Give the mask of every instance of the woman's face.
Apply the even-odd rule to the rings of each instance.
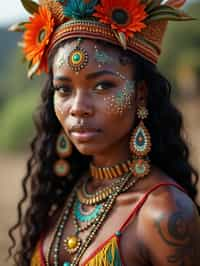
[[[128,151],[130,133],[134,122],[136,104],[135,97],[134,66],[130,64],[122,65],[119,60],[119,52],[117,49],[105,48],[101,44],[97,44],[91,40],[84,40],[80,43],[76,40],[66,44],[58,49],[53,61],[53,85],[55,89],[54,100],[55,113],[63,128],[71,141],[82,154],[95,156],[99,154],[114,153],[123,150]],[[74,50],[78,47],[78,50]]]

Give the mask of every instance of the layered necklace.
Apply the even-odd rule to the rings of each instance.
[[[47,266],[49,266],[50,256],[52,255],[54,266],[59,266],[59,252],[63,243],[66,252],[73,256],[72,262],[65,261],[61,266],[77,266],[81,258],[95,237],[98,231],[106,219],[109,213],[112,209],[119,194],[126,191],[136,183],[138,179],[134,178],[132,172],[128,170],[130,161],[110,167],[102,168],[98,168],[91,164],[93,176],[91,177],[97,180],[102,180],[102,173],[104,173],[104,179],[115,179],[111,184],[92,193],[88,192],[87,188],[88,186],[89,178],[80,183],[75,186],[66,202],[65,206],[56,226],[55,232],[54,232],[46,261]],[[73,215],[73,221],[75,232],[73,235],[68,235],[62,244],[62,237],[64,233],[65,226],[71,212]],[[85,231],[89,231],[87,237],[82,241],[80,233]],[[116,171],[119,173],[120,168],[120,175],[116,179]],[[90,207],[88,212],[88,207]]]

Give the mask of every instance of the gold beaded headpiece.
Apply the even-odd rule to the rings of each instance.
[[[161,50],[162,39],[166,29],[167,24],[169,20],[189,20],[193,19],[178,9],[184,4],[186,0],[39,0],[39,4],[30,0],[21,0],[24,7],[31,15],[29,21],[14,25],[10,29],[14,31],[23,31],[23,50],[25,57],[29,62],[29,69],[28,76],[30,77],[35,73],[39,74],[43,71],[48,72],[47,61],[49,52],[59,43],[70,38],[83,37],[98,40],[103,40],[113,44],[119,45],[138,54],[154,64],[157,63]]]

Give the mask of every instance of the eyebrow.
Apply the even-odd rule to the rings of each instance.
[[[103,70],[101,71],[90,73],[86,76],[87,81],[88,80],[92,79],[97,78],[103,75],[110,75],[117,76],[117,73],[113,72],[109,70]]]
[[[69,77],[65,76],[55,76],[54,80],[57,81],[66,81],[71,82],[72,81]]]
[[[93,72],[86,75],[86,80],[94,79],[99,77],[103,75],[109,75],[118,76],[117,73],[113,72],[109,70],[101,70],[103,71]],[[65,81],[72,82],[72,81],[69,77],[65,76],[57,76],[53,79],[56,81],[58,80],[61,81]]]

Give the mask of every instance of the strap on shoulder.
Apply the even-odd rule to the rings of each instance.
[[[138,202],[126,220],[122,225],[120,228],[120,231],[122,231],[126,226],[132,218],[133,216],[137,214],[142,207],[146,201],[149,195],[153,192],[161,187],[166,186],[173,186],[185,193],[187,192],[179,185],[175,183],[171,182],[162,182],[164,183],[159,183],[148,190]]]

